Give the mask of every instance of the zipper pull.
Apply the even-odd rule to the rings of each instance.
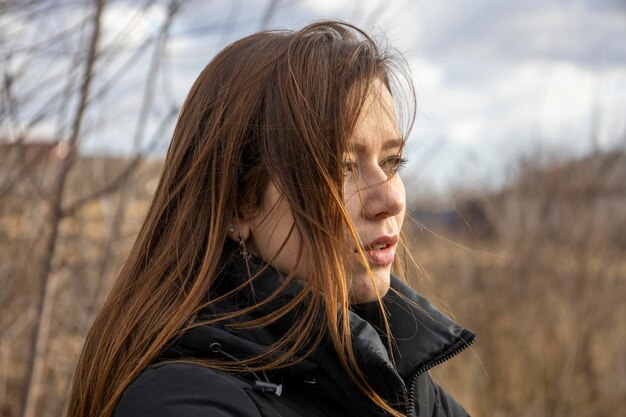
[[[254,382],[253,391],[261,393],[271,393],[280,396],[282,393],[282,388],[283,390],[282,384],[277,384],[269,382],[264,382],[258,380]]]

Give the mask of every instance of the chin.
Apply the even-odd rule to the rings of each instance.
[[[350,304],[359,304],[374,301],[385,296],[389,289],[390,285],[390,272],[388,271],[383,272],[372,271],[374,275],[374,283],[377,285],[374,287],[370,278],[366,273],[353,281],[350,291]]]

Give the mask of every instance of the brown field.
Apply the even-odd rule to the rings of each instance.
[[[412,284],[448,313],[479,335],[471,349],[434,370],[437,380],[476,416],[584,416],[613,416],[626,409],[626,195],[623,188],[626,159],[622,153],[602,155],[558,166],[528,168],[499,193],[458,195],[453,200],[463,222],[453,226],[412,226],[411,250],[421,268],[410,273]],[[29,362],[34,355],[32,335],[36,322],[36,301],[45,287],[39,355],[43,371],[33,383],[40,386],[37,415],[43,417],[63,416],[72,372],[85,334],[136,236],[161,167],[158,162],[143,162],[125,186],[87,202],[62,219],[47,280],[41,281],[41,260],[50,223],[45,194],[47,177],[55,166],[41,165],[0,197],[0,417],[21,416]],[[84,158],[72,173],[64,200],[68,205],[113,179],[128,161]],[[6,158],[0,168],[4,179],[10,167]]]

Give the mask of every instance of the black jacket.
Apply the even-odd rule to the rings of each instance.
[[[127,389],[116,409],[115,417],[205,417],[369,416],[386,415],[349,382],[329,342],[324,343],[308,358],[284,369],[265,373],[234,375],[192,364],[167,363],[167,359],[202,358],[219,358],[236,361],[240,358],[261,353],[289,328],[297,313],[293,312],[263,329],[234,331],[221,325],[199,327],[189,331],[165,350],[157,362],[141,373]],[[383,299],[393,336],[395,367],[390,359],[386,341],[376,330],[383,327],[377,303],[357,305],[350,313],[353,348],[360,366],[372,387],[384,398],[409,416],[467,416],[466,412],[431,379],[427,371],[468,347],[475,338],[474,333],[460,326],[434,308],[429,302],[392,276],[391,289]],[[255,302],[273,292],[284,278],[276,270],[269,268],[254,280],[254,288],[247,287],[235,296],[219,303],[210,313],[227,312]],[[228,267],[219,287],[212,290],[214,296],[236,287],[248,273],[243,260],[237,258]],[[296,281],[280,298],[262,308],[257,314],[265,314],[294,295],[298,290]],[[260,268],[260,261],[253,259],[253,273]]]

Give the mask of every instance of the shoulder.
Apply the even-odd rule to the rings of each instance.
[[[163,365],[148,369],[141,373],[126,390],[115,411],[114,417],[170,417],[196,415],[209,415],[219,417],[232,417],[236,416],[253,417],[260,417],[261,415],[256,405],[247,393],[246,384],[235,377],[221,372],[197,365],[176,363]]]

